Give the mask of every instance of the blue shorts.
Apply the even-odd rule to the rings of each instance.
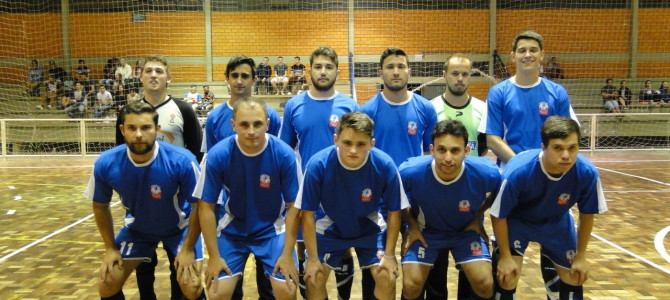
[[[218,246],[220,255],[224,260],[233,274],[229,275],[224,271],[219,274],[219,279],[224,279],[236,276],[242,275],[249,255],[252,254],[262,261],[265,275],[270,276],[278,280],[284,280],[284,276],[279,273],[272,274],[274,268],[277,260],[283,251],[284,243],[284,234],[264,239],[258,240],[243,239],[231,237],[221,233],[218,238]],[[294,251],[293,256],[297,268],[297,258]]]
[[[453,237],[444,239],[433,239],[427,238],[428,247],[423,247],[420,241],[414,242],[410,247],[402,259],[402,264],[411,263],[433,266],[439,255],[444,250],[450,250],[457,265],[477,261],[491,261],[490,250],[489,252],[488,245],[482,237],[476,233],[472,232],[462,232]]]
[[[319,260],[330,268],[336,271],[342,270],[343,263],[342,262],[343,258],[347,257],[347,253],[351,247],[355,249],[357,255],[359,266],[363,269],[378,265],[384,254],[384,240],[386,236],[384,232],[371,236],[353,240],[340,240],[325,236],[317,233],[317,249]]]
[[[181,233],[166,237],[157,237],[137,232],[123,226],[115,238],[115,244],[119,250],[121,255],[124,260],[140,260],[150,262],[154,254],[159,242],[163,242],[163,248],[170,252],[173,256],[177,255],[180,249],[188,231],[184,229]],[[203,244],[202,236],[199,236],[194,247],[195,259],[199,261],[203,260]]]
[[[507,218],[508,226],[510,250],[518,255],[523,256],[529,242],[538,242],[542,247],[542,253],[555,264],[566,269],[570,268],[576,253],[576,246],[577,242],[576,231],[572,214],[566,213],[557,222],[537,224],[535,223],[528,223],[521,220],[511,218]]]

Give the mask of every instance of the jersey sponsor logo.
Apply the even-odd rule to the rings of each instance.
[[[407,127],[407,131],[409,135],[416,135],[417,131],[417,123],[413,121],[409,121]]]
[[[458,204],[458,208],[459,212],[466,213],[470,212],[471,205],[470,204],[468,200],[460,200]]]
[[[462,116],[464,113],[461,111],[456,111],[456,112],[455,116],[458,117]]]
[[[260,177],[259,181],[260,181],[259,185],[260,187],[265,189],[269,189],[271,185],[271,179],[269,175],[265,174],[261,174]]]
[[[161,187],[158,185],[151,185],[150,189],[151,191],[151,196],[153,199],[160,200],[161,198]]]
[[[539,112],[541,116],[548,116],[549,114],[549,106],[547,102],[543,101],[541,103],[540,101],[538,108],[539,108]]]
[[[329,119],[329,126],[333,128],[337,128],[339,125],[339,117],[337,115],[333,114],[332,114]]]
[[[576,255],[576,251],[571,249],[571,250],[566,251],[566,259],[572,264]]]
[[[560,205],[567,205],[570,199],[570,194],[566,193],[561,193],[557,199],[557,203]]]
[[[471,254],[475,256],[481,256],[482,254],[482,248],[480,243],[478,242],[472,242],[470,245]]]
[[[372,198],[372,192],[370,188],[367,188],[363,190],[361,194],[361,201],[364,202],[369,202]]]

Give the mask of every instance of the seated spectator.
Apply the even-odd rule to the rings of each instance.
[[[125,61],[126,60],[122,58],[118,60],[114,74],[114,78],[118,80],[117,78],[119,74],[122,76],[123,84],[125,85],[131,81],[133,73],[133,68]]]
[[[550,61],[549,62],[544,68],[544,76],[549,79],[554,80],[558,79],[562,79],[564,78],[562,69],[558,63],[556,57],[551,57]]]
[[[56,65],[55,61],[51,60],[48,63],[48,71],[47,71],[49,75],[53,75],[56,80],[58,80],[62,82],[67,74],[64,69]]]
[[[670,103],[670,88],[667,81],[663,81],[660,86],[658,91],[659,93],[659,98],[662,103]]]
[[[188,103],[192,106],[194,110],[196,110],[198,105],[202,102],[202,95],[200,95],[197,91],[197,86],[195,85],[191,85],[190,87],[190,91],[185,94],[184,97],[184,101]]]
[[[66,76],[62,82],[62,86],[60,91],[58,95],[60,96],[64,96],[69,94],[74,90],[75,82],[73,78],[68,75],[69,76]],[[64,109],[64,106],[62,106],[62,102],[58,102],[58,109]]]
[[[271,78],[271,83],[275,91],[275,95],[285,95],[286,91],[285,90],[289,81],[286,73],[289,67],[283,62],[283,57],[279,55],[277,65],[276,63],[274,67],[275,73],[275,77]]]
[[[272,68],[269,64],[269,57],[264,57],[262,61],[256,68],[257,81],[256,82],[256,94],[267,94],[270,84],[270,77],[272,73]]]
[[[115,58],[108,59],[106,64],[104,65],[103,70],[103,78],[104,79],[100,80],[100,83],[105,85],[107,90],[112,88],[113,81],[115,80],[115,73],[117,66],[118,63],[118,59],[114,57]]]
[[[639,103],[642,104],[650,104],[654,99],[657,93],[657,91],[653,90],[651,86],[651,82],[650,80],[646,80],[644,84],[644,87],[640,90],[639,95]]]
[[[139,88],[141,84],[140,79],[140,77],[142,73],[143,68],[138,59],[133,69],[132,82],[132,87],[135,88]]]
[[[100,84],[99,87],[98,92],[96,95],[96,105],[94,115],[95,118],[102,118],[113,106],[113,97],[111,93],[107,90],[104,84]]]
[[[90,69],[86,64],[85,60],[81,59],[78,60],[78,65],[75,71],[73,72],[74,76],[74,80],[77,82],[82,82],[83,86],[86,88],[88,85],[90,73]]]
[[[628,109],[631,103],[632,95],[631,89],[627,87],[627,81],[625,80],[621,80],[620,82],[620,86],[618,90],[619,98],[618,96],[619,103],[624,109]]]
[[[119,110],[126,105],[126,90],[124,82],[123,75],[118,72],[112,86],[112,91],[111,93],[113,97],[113,105]]]
[[[33,59],[28,73],[28,80],[26,86],[26,92],[31,96],[36,97],[40,97],[40,89],[43,83],[44,79],[44,71],[39,64],[37,60]]]
[[[82,118],[86,109],[86,103],[87,93],[83,87],[82,82],[76,82],[74,86],[74,90],[69,93],[67,93],[63,96],[62,103],[64,110],[70,118]]]
[[[291,76],[289,80],[289,92],[297,94],[298,90],[302,87],[302,84],[306,83],[305,74],[305,69],[306,69],[305,65],[301,63],[300,58],[296,55],[294,63],[291,67]]]
[[[214,105],[215,97],[214,93],[210,91],[210,87],[208,85],[204,85],[203,88],[203,94],[202,99],[203,99],[200,103],[196,108],[196,113],[200,116],[206,116],[208,112],[212,109]]]
[[[61,82],[55,78],[55,76],[51,74],[48,75],[48,80],[44,82],[46,89],[46,95],[41,100],[41,104],[36,106],[37,110],[42,110],[45,106],[48,110],[52,108],[52,103],[57,104],[58,98],[61,88]]]
[[[610,78],[606,79],[606,84],[601,90],[601,95],[604,103],[604,107],[606,110],[606,112],[615,113],[621,113],[619,106],[618,101],[619,96],[617,90],[613,85],[613,80]]]
[[[129,104],[133,102],[140,101],[142,98],[140,94],[138,92],[137,88],[133,88],[135,87],[129,89],[131,90],[127,96],[127,104]]]

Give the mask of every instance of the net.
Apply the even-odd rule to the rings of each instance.
[[[223,69],[229,58],[241,53],[259,62],[266,56],[274,67],[280,55],[289,67],[297,56],[308,66],[310,52],[319,45],[333,46],[340,56],[340,71],[336,88],[363,103],[380,90],[379,56],[386,47],[400,47],[408,53],[412,70],[410,88],[430,99],[443,92],[442,66],[447,56],[457,52],[469,54],[476,68],[469,93],[484,100],[491,85],[514,74],[514,65],[510,63],[511,39],[517,32],[530,29],[540,32],[545,38],[544,75],[564,85],[578,114],[600,114],[604,112],[601,91],[606,78],[612,78],[617,89],[622,79],[630,89],[629,109],[620,116],[611,115],[583,116],[584,131],[591,137],[591,121],[604,135],[593,143],[585,142],[584,147],[598,149],[641,148],[668,148],[667,116],[670,106],[665,106],[660,84],[670,78],[670,40],[670,2],[657,0],[624,1],[474,0],[455,1],[405,0],[252,0],[244,1],[222,0],[70,0],[64,1],[0,0],[0,119],[5,120],[3,147],[8,154],[64,154],[99,153],[112,145],[114,135],[80,128],[114,128],[104,121],[116,117],[112,111],[95,120],[95,91],[101,82],[113,93],[120,88],[119,101],[132,89],[141,89],[134,77],[137,63],[146,55],[159,54],[168,58],[173,78],[168,90],[171,95],[181,99],[194,84],[198,93],[206,83],[220,101],[228,96]],[[62,97],[74,88],[77,80],[89,91],[84,111],[70,115],[60,108]],[[131,75],[115,85],[114,64],[131,69]],[[266,101],[279,107],[289,97],[264,95]],[[49,93],[48,74],[60,79],[55,93]],[[272,87],[258,89],[259,94],[272,94]],[[78,138],[92,132],[100,139]],[[649,90],[645,89],[645,80],[651,80]],[[31,71],[31,60],[39,64]],[[79,68],[79,59],[88,68]]]

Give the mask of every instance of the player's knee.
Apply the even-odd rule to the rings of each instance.
[[[285,299],[289,300],[290,299],[296,299],[296,285],[292,284],[288,284],[284,281],[274,280],[276,279],[271,279],[272,287],[272,291],[275,298],[279,300]]]
[[[108,278],[108,280],[104,281],[100,280],[99,283],[99,293],[100,297],[104,298],[105,297],[110,297],[116,294],[121,290],[123,283],[118,279],[114,279]]]
[[[490,272],[488,274],[484,273],[475,275],[469,280],[474,292],[478,295],[483,298],[489,298],[493,296],[494,288],[494,282]]]
[[[194,300],[199,299],[203,292],[203,289],[202,285],[198,282],[198,283],[193,282],[191,283],[185,283],[179,282],[179,285],[185,298],[190,300]]]
[[[207,293],[209,299],[216,300],[227,300],[232,299],[233,294],[234,290],[234,286],[233,284],[233,288],[224,287],[221,281],[220,280],[218,288],[213,285],[208,288]]]
[[[418,277],[408,273],[403,273],[403,282],[402,293],[405,299],[414,299],[418,298],[423,289],[424,283]]]

